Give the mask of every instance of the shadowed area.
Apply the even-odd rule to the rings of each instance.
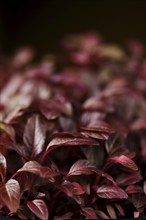
[[[39,53],[40,55],[48,51],[56,51],[59,44],[60,38],[69,33],[75,33],[94,30],[102,34],[105,40],[110,42],[121,43],[128,38],[133,37],[145,42],[146,38],[146,1],[142,0],[138,1],[138,0],[119,1],[111,0],[110,1],[104,0],[77,0],[73,1],[61,0],[45,0],[37,1],[39,0],[13,1],[5,0],[1,1],[1,9],[0,14],[1,18],[0,39],[1,42],[0,47],[1,51],[8,53],[13,51],[18,47],[22,45],[33,45]]]

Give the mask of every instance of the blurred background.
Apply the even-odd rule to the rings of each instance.
[[[128,38],[134,38],[146,43],[146,0],[71,0],[22,0],[16,1],[0,0],[0,49],[1,53],[5,54],[13,52],[17,48],[21,46],[29,45],[33,46],[38,54],[41,55],[49,51],[54,52],[58,50],[60,40],[64,35],[72,33],[77,33],[89,31],[96,31],[101,34],[106,42],[112,42],[121,44]]]

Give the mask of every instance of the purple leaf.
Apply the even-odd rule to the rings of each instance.
[[[87,137],[95,138],[103,140],[108,140],[109,136],[109,134],[105,133],[100,133],[93,131],[83,131],[80,133]]]
[[[74,175],[84,175],[82,174],[88,175],[93,174],[93,168],[94,168],[96,167],[92,166],[88,160],[79,160],[73,164],[69,171],[67,175],[68,177]]]
[[[143,188],[141,186],[137,185],[132,185],[128,186],[125,190],[127,194],[132,194],[139,193],[143,193]]]
[[[79,160],[74,163],[70,169],[67,175],[67,177],[69,177],[75,175],[90,175],[94,173],[96,173],[96,175],[101,176],[105,178],[111,182],[115,185],[117,185],[113,178],[108,174],[98,169],[90,163],[90,161],[83,159],[85,160]]]
[[[23,138],[23,140],[28,152],[30,152],[31,156],[31,158],[33,158],[42,152],[44,146],[45,140],[46,129],[44,125],[42,123],[39,115],[34,115],[30,118],[29,118],[25,127]]]
[[[47,206],[43,200],[39,199],[36,199],[32,201],[28,201],[27,204],[27,205],[32,212],[39,218],[42,220],[48,220],[49,218],[49,214]]]
[[[30,162],[26,162],[23,167],[18,170],[17,173],[17,174],[21,172],[27,172],[39,175],[43,178],[45,178],[49,180],[50,182],[54,182],[55,181],[54,177],[60,175],[59,173],[60,172],[56,170],[58,169],[54,169],[56,168],[52,165],[50,169],[49,167],[40,165],[38,162],[34,161],[28,161]]]
[[[7,207],[10,211],[15,213],[19,207],[20,199],[20,187],[18,182],[14,179],[11,179],[7,181],[5,185],[4,183],[1,187],[0,185],[0,197],[2,201]]]
[[[121,189],[121,188],[117,186],[104,185],[100,187],[99,187],[96,192],[99,197],[110,199],[116,198],[123,199],[127,199],[128,197],[128,196],[125,191]]]
[[[18,170],[17,173],[22,172],[29,172],[35,174],[40,174],[41,169],[42,167],[38,162],[34,161],[28,161],[30,162],[26,162],[23,166],[23,167]]]
[[[73,195],[78,195],[76,196],[81,195],[85,193],[85,191],[81,185],[80,184],[76,182],[71,182],[66,180],[62,183],[61,188],[61,190],[65,192],[68,196],[73,197]]]
[[[125,167],[129,170],[134,171],[138,171],[138,168],[134,161],[127,157],[128,156],[122,155],[121,156],[117,156],[109,158],[106,165],[107,166],[112,163],[117,163]]]
[[[97,219],[97,216],[94,209],[90,207],[86,207],[81,210],[81,214],[85,216],[87,220],[88,219]]]
[[[72,108],[71,103],[66,101],[66,100],[63,99],[63,97],[59,97],[59,99],[53,100],[54,99],[49,99],[46,105],[46,102],[42,102],[42,104],[40,108],[41,113],[49,120],[51,120],[57,118],[60,114],[64,114],[68,116],[71,116],[72,114]]]
[[[118,176],[116,180],[116,181],[118,184],[119,185],[123,185],[124,186],[137,183],[138,182],[142,180],[142,177],[140,173],[138,172],[134,173],[130,173],[132,174],[127,173],[129,174],[124,173]]]
[[[90,121],[90,125],[89,123],[86,127],[81,127],[81,130],[90,131],[96,132],[105,133],[109,134],[114,132],[113,128],[109,125],[102,121],[96,121],[98,122],[92,121],[94,122]]]
[[[55,181],[54,177],[60,175],[59,172],[57,172],[53,170],[48,167],[43,166],[45,167],[42,166],[40,170],[40,175],[42,178],[46,178],[47,179],[51,182],[55,182]]]
[[[53,136],[52,139],[48,145],[46,149],[46,153],[48,153],[54,149],[59,147],[62,146],[74,146],[91,145],[99,145],[98,142],[91,139],[87,138],[82,135],[76,133],[62,132],[63,133],[58,133]]]
[[[0,175],[4,178],[6,174],[6,170],[7,166],[6,162],[6,158],[0,153]]]
[[[101,174],[100,175],[108,180],[114,184],[112,185],[115,185],[116,187],[117,184],[114,180],[112,176],[107,173],[106,173],[102,171],[98,170],[97,174]]]
[[[140,119],[136,119],[138,120],[134,121],[130,127],[131,130],[135,131],[142,130],[146,130],[146,121],[143,119],[144,120]]]
[[[117,209],[118,210],[120,215],[123,216],[125,216],[125,214],[124,210],[122,206],[116,203],[114,204]]]

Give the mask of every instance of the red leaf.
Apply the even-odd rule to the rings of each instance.
[[[28,161],[30,162],[26,162],[23,166],[23,167],[18,170],[17,173],[22,172],[29,172],[35,174],[40,174],[41,169],[42,167],[38,162],[34,161]]]
[[[88,127],[81,127],[81,130],[88,131],[98,132],[103,133],[107,133],[108,134],[113,133],[114,130],[107,124],[105,122],[99,121],[98,122],[92,121],[94,122],[91,121],[89,125],[86,126]]]
[[[27,204],[27,205],[32,212],[39,218],[42,220],[48,220],[49,218],[49,214],[48,209],[44,201],[39,199],[36,199],[32,201],[28,201]]]
[[[121,156],[117,156],[109,158],[106,165],[107,166],[112,163],[117,163],[127,168],[132,171],[138,171],[138,168],[134,161],[127,157],[128,156],[122,155]]]
[[[87,137],[97,138],[98,139],[104,140],[108,140],[109,136],[109,134],[105,133],[101,133],[93,131],[83,131],[80,133]]]
[[[68,116],[71,116],[72,114],[72,107],[70,103],[65,100],[60,95],[59,99],[53,100],[54,99],[49,99],[47,103],[46,102],[42,102],[42,104],[40,108],[41,113],[49,120],[57,118],[59,115],[64,114]]]
[[[82,186],[78,183],[76,182],[71,182],[66,180],[62,183],[61,188],[61,190],[65,192],[68,196],[72,197],[74,195],[81,195],[85,193],[85,191]]]
[[[0,173],[2,176],[4,178],[6,174],[6,165],[7,167],[6,163],[6,159],[0,152]]]
[[[101,218],[104,219],[110,219],[104,212],[100,210],[96,210],[97,215]]]
[[[105,178],[111,182],[115,185],[117,185],[113,178],[108,174],[98,169],[94,166],[87,160],[83,159],[85,160],[79,160],[74,163],[70,169],[67,175],[67,177],[75,175],[89,175],[95,173],[97,174],[95,175],[101,176]]]
[[[63,133],[58,133],[54,135],[52,139],[46,149],[46,153],[48,153],[54,149],[61,146],[74,146],[91,145],[99,145],[98,142],[91,139],[87,138],[82,135],[76,133],[62,132]]]
[[[105,178],[111,182],[114,184],[112,185],[116,185],[118,184],[114,181],[113,177],[106,173],[100,170],[97,170],[97,174],[98,174]]]
[[[0,128],[2,129],[9,134],[12,139],[14,139],[15,135],[15,131],[13,127],[12,126],[1,121],[0,122]]]
[[[13,145],[13,141],[9,134],[2,129],[0,127],[0,151],[4,156],[6,152],[9,147]]]
[[[116,213],[114,209],[111,205],[107,205],[107,207],[106,205],[107,211],[111,219],[117,219]]]
[[[143,188],[141,186],[137,185],[132,185],[128,186],[125,190],[127,194],[132,194],[139,193],[143,193]]]
[[[88,160],[79,160],[73,164],[69,171],[67,175],[68,177],[74,175],[84,175],[82,174],[88,175],[93,174],[93,170],[92,169],[96,167],[92,166]]]
[[[60,175],[59,172],[53,170],[48,167],[43,166],[45,167],[42,166],[40,171],[40,175],[42,178],[46,178],[51,182],[55,182],[55,181],[54,177]]]
[[[7,116],[5,120],[6,123],[10,123],[16,119],[17,118],[23,115],[24,111],[28,108],[29,104],[27,105],[18,105],[14,108],[15,109],[11,111]]]
[[[9,100],[10,102],[12,96],[14,96],[14,95],[23,82],[24,78],[22,75],[18,74],[16,76],[16,74],[14,75],[10,78],[9,79],[8,83],[6,85],[1,91],[1,104],[5,104],[9,103]]]
[[[130,129],[135,131],[142,130],[146,130],[146,121],[143,119],[144,120],[140,119],[136,119],[138,120],[134,121],[130,127]]]
[[[104,185],[100,187],[99,187],[96,192],[99,197],[110,199],[116,198],[123,199],[127,199],[128,197],[128,196],[125,191],[121,189],[121,188],[117,186],[112,186]]]
[[[51,168],[48,168],[50,167],[40,165],[38,162],[34,161],[28,161],[30,162],[26,162],[23,167],[18,170],[17,173],[23,172],[27,172],[39,175],[43,178],[47,178],[50,182],[54,182],[55,181],[54,177],[59,175],[59,171],[58,173],[57,169],[54,168],[52,164]]]
[[[97,216],[94,209],[89,207],[86,207],[81,210],[81,214],[85,216],[87,220],[88,219],[97,219]]]
[[[15,179],[12,179],[8,180],[6,184],[1,186],[0,189],[0,197],[2,201],[7,207],[10,211],[15,213],[19,207],[20,199],[20,187],[18,181],[15,180]]]
[[[119,213],[121,216],[125,216],[125,214],[124,210],[121,205],[120,205],[116,203],[115,202],[115,206],[119,212]]]
[[[25,127],[23,138],[23,140],[28,152],[31,154],[31,158],[35,157],[36,156],[42,152],[44,146],[45,140],[46,129],[44,125],[43,125],[39,116],[40,115],[34,115],[30,118],[29,118]]]
[[[142,180],[142,177],[140,173],[138,172],[134,173],[131,173],[129,176],[129,173],[127,174],[124,173],[119,176],[118,177],[116,180],[116,181],[118,184],[119,185],[126,186],[127,185],[134,184]]]
[[[72,198],[81,206],[79,207],[84,207],[85,205],[85,199],[81,196],[83,195],[73,195]]]

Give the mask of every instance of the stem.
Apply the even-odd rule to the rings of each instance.
[[[4,182],[5,180],[5,179],[2,173],[0,173],[1,181]]]
[[[47,151],[45,152],[44,153],[40,158],[40,162],[42,162],[48,153]]]
[[[19,172],[15,172],[11,177],[10,179],[13,179],[17,174],[18,176]]]

